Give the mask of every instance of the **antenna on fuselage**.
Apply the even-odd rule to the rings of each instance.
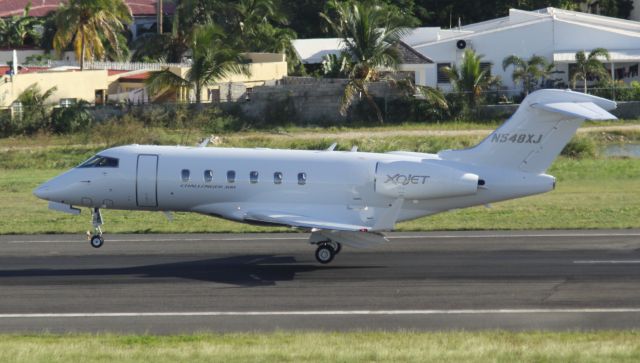
[[[334,151],[338,144],[336,143],[338,142],[335,142],[329,146],[326,150],[327,151]]]

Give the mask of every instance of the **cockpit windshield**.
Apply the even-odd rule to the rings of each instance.
[[[98,155],[96,155],[79,165],[78,168],[88,168],[99,167],[97,168],[108,167],[117,168],[120,161],[116,158],[109,157]]]

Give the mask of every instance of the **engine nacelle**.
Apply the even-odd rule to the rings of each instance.
[[[381,162],[377,164],[375,187],[376,192],[389,197],[411,199],[428,199],[471,195],[477,192],[479,181],[479,175],[462,171],[457,169],[428,162],[395,161],[397,162]]]

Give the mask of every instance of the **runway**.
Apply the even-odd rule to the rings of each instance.
[[[314,247],[306,243],[307,234],[107,235],[104,248],[92,249],[82,235],[0,236],[0,332],[74,332],[173,333],[289,330],[396,330],[507,329],[511,330],[640,329],[640,230],[552,231],[391,233],[391,243],[371,249],[358,250],[345,247],[330,265],[319,265],[313,257]]]

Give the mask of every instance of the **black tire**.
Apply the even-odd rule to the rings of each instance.
[[[334,258],[336,253],[334,249],[328,244],[321,244],[323,245],[319,245],[315,253],[316,260],[320,263],[323,264],[327,264],[331,262]]]
[[[335,247],[334,251],[336,255],[339,254],[342,248],[341,244],[337,242],[335,242]]]
[[[104,239],[103,237],[98,235],[95,235],[91,238],[90,242],[91,246],[95,248],[100,248],[104,243]]]

